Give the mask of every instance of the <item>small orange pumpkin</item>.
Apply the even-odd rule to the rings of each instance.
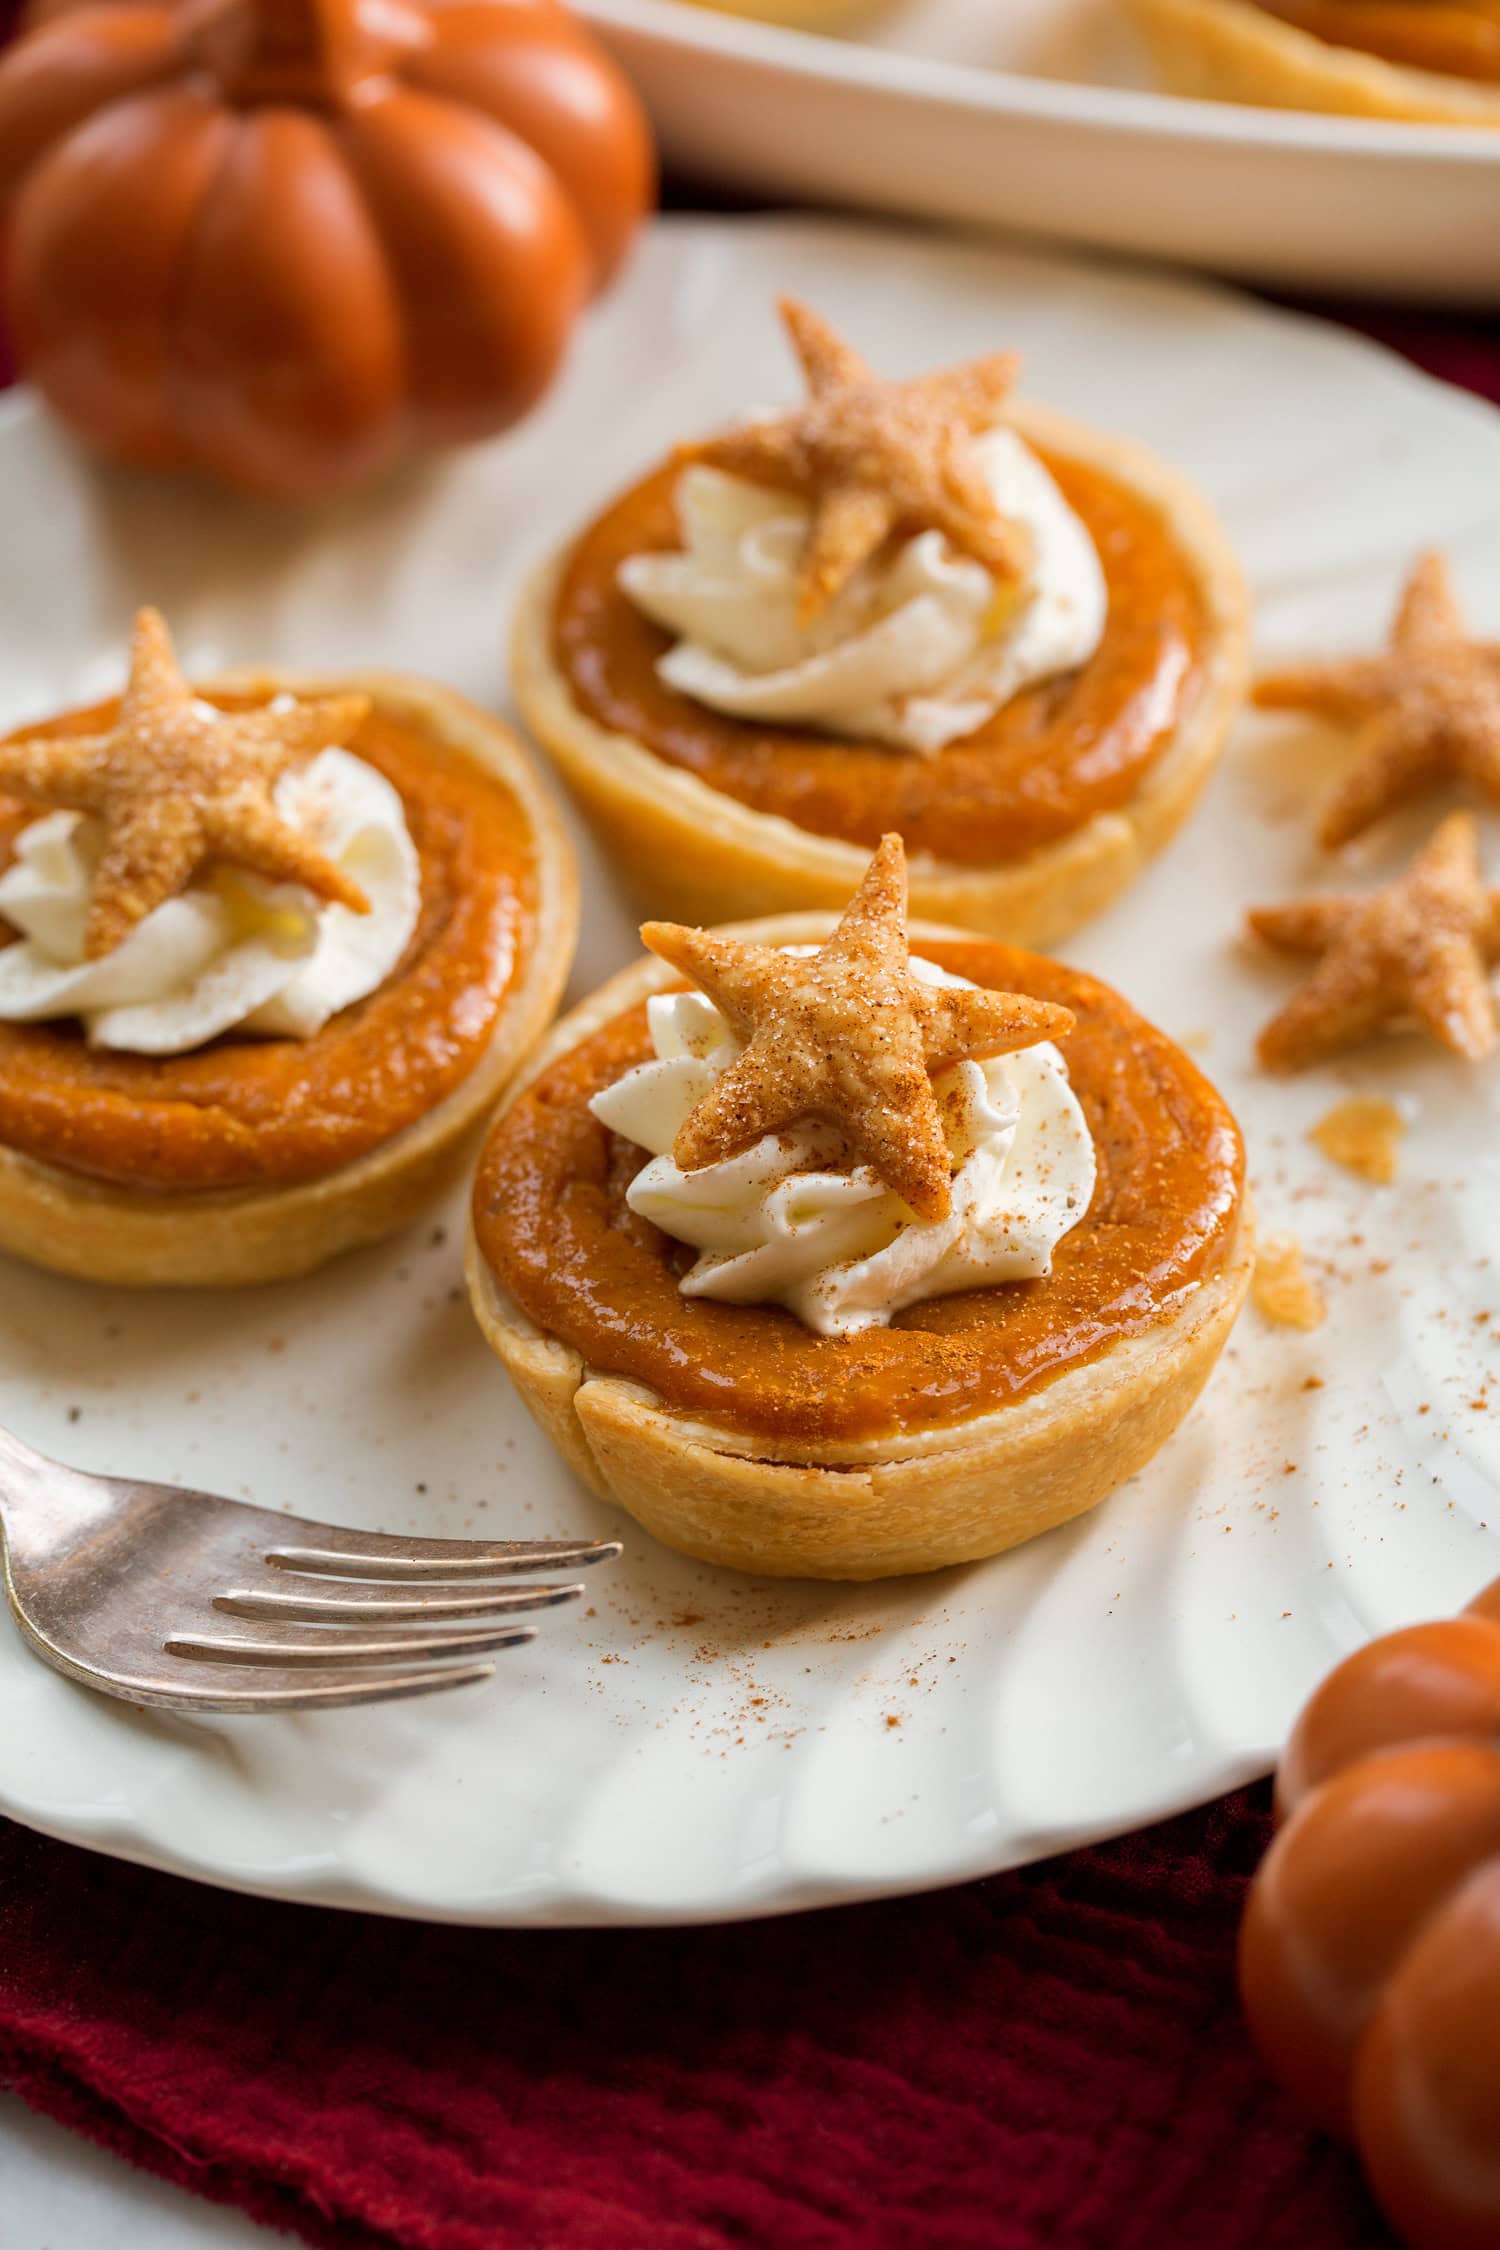
[[[84,441],[113,456],[154,465],[193,465],[249,490],[304,499],[353,480],[409,448],[482,438],[524,414],[550,381],[580,310],[616,267],[652,196],[649,135],[632,89],[556,0],[84,0],[52,0],[0,62],[0,216],[5,314],[20,367]]]
[[[1294,1731],[1278,1777],[1278,1809],[1285,1819],[1253,1886],[1241,1938],[1241,1988],[1252,2027],[1271,2066],[1325,2127],[1354,2140],[1387,2216],[1416,2250],[1500,2250],[1500,1585],[1497,1580],[1462,1617],[1381,1638],[1345,1661],[1311,1699]]]

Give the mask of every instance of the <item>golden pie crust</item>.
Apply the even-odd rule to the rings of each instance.
[[[1092,1508],[1151,1458],[1190,1409],[1222,1349],[1250,1283],[1254,1226],[1243,1194],[1223,1256],[1172,1312],[1005,1404],[955,1422],[920,1425],[870,1437],[777,1438],[671,1408],[646,1385],[589,1367],[579,1351],[537,1326],[506,1293],[471,1228],[465,1257],[471,1301],[483,1333],[541,1427],[592,1491],[621,1505],[664,1543],[707,1562],[769,1575],[860,1580],[931,1570],[1003,1551]],[[497,1116],[561,1056],[677,978],[665,963],[647,959],[617,975],[554,1028],[510,1087]],[[836,917],[800,914],[754,923],[732,933],[771,945],[826,940]],[[913,940],[964,940],[965,931],[917,923]]]
[[[1500,127],[1500,91],[1473,81],[1395,64],[1358,49],[1332,45],[1246,0],[1126,0],[1168,90],[1179,95],[1269,107],[1398,120]]]
[[[1187,704],[1170,739],[1124,806],[1094,815],[1066,835],[999,866],[962,866],[919,851],[908,852],[912,913],[1025,946],[1046,949],[1114,901],[1183,822],[1213,767],[1246,689],[1250,605],[1239,566],[1214,516],[1188,481],[1144,449],[1027,405],[1005,416],[1025,439],[1105,473],[1147,502],[1190,567],[1203,604],[1203,639]],[[542,568],[524,594],[512,637],[512,683],[522,718],[556,763],[611,860],[647,912],[707,925],[745,916],[842,906],[858,886],[869,860],[869,847],[819,835],[742,803],[622,733],[605,728],[580,708],[554,653],[552,620],[566,553]]]
[[[472,1131],[551,1018],[571,966],[578,926],[577,876],[571,846],[550,798],[515,733],[456,694],[433,683],[381,671],[351,674],[237,672],[203,683],[208,694],[242,695],[362,693],[504,784],[524,816],[534,874],[532,927],[479,1063],[431,1110],[354,1160],[316,1177],[233,1190],[175,1192],[96,1179],[0,1144],[0,1249],[67,1275],[125,1286],[232,1286],[294,1277],[349,1249],[377,1240],[411,1221],[460,1168]]]

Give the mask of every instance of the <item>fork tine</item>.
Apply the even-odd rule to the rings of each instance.
[[[423,1539],[339,1531],[330,1533],[338,1545],[281,1545],[268,1550],[263,1559],[270,1568],[306,1574],[389,1581],[498,1578],[540,1570],[581,1568],[615,1558],[623,1551],[619,1540],[502,1542],[486,1545],[470,1540]]]
[[[269,1627],[262,1639],[188,1633],[170,1635],[161,1645],[168,1656],[220,1664],[284,1667],[306,1666],[328,1670],[402,1662],[413,1658],[469,1656],[520,1645],[536,1638],[536,1627],[527,1625],[437,1629],[391,1626],[375,1634],[329,1633],[299,1640],[296,1627]]]
[[[206,1715],[259,1715],[337,1709],[408,1699],[486,1682],[495,1676],[495,1666],[489,1662],[367,1669],[271,1670],[223,1665],[181,1666],[180,1685],[159,1679],[121,1678],[75,1662],[63,1661],[57,1667],[84,1685],[134,1706]]]
[[[255,1686],[212,1688],[177,1698],[153,1698],[165,1706],[226,1715],[292,1713],[351,1707],[409,1699],[481,1683],[494,1677],[495,1667],[488,1663],[309,1675],[288,1673],[278,1679],[250,1674]]]
[[[494,1677],[495,1667],[488,1663],[464,1664],[328,1676],[312,1686],[292,1679],[266,1693],[262,1682],[242,1695],[225,1695],[215,1706],[224,1713],[291,1712],[340,1708],[420,1697],[487,1681]],[[211,1702],[199,1708],[216,1708]]]
[[[436,1621],[525,1612],[555,1607],[577,1599],[584,1591],[582,1584],[535,1584],[468,1592],[437,1587],[393,1595],[374,1583],[350,1584],[343,1593],[262,1592],[240,1587],[215,1597],[212,1606],[222,1613],[249,1619],[356,1626]]]

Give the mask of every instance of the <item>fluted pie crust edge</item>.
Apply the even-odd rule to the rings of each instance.
[[[950,1425],[844,1444],[784,1446],[670,1409],[644,1385],[592,1370],[576,1350],[538,1328],[506,1294],[470,1230],[465,1261],[471,1301],[482,1331],[538,1424],[593,1493],[616,1502],[665,1544],[706,1562],[767,1575],[859,1581],[931,1570],[1001,1552],[1091,1509],[1152,1458],[1187,1414],[1220,1354],[1249,1285],[1254,1231],[1247,1197],[1225,1263],[1168,1318],[1014,1402]],[[645,960],[618,974],[557,1025],[507,1091],[497,1116],[551,1063],[651,992],[679,981],[663,963]],[[769,943],[817,942],[830,933],[835,917],[798,914],[750,924],[743,933]],[[964,939],[970,931],[915,923],[912,939]]]
[[[1410,121],[1500,127],[1500,91],[1444,74],[1423,71],[1318,38],[1244,0],[1127,0],[1165,86],[1174,94],[1268,107]]]
[[[1243,697],[1248,663],[1249,601],[1239,566],[1212,512],[1189,482],[1145,449],[1028,405],[1006,415],[1018,433],[1116,477],[1153,507],[1195,572],[1205,609],[1205,636],[1194,696],[1171,742],[1122,809],[1093,816],[1071,834],[1018,860],[988,868],[957,865],[920,852],[908,855],[913,913],[1023,946],[1046,950],[1114,901],[1181,825],[1211,772]],[[514,626],[511,660],[513,693],[528,729],[550,754],[609,857],[646,911],[699,924],[847,904],[868,865],[868,849],[812,833],[779,816],[759,812],[658,756],[628,735],[606,729],[579,709],[553,652],[553,615],[565,552],[540,570],[524,593]]]
[[[486,1052],[474,1069],[429,1113],[355,1161],[321,1177],[282,1188],[170,1195],[97,1181],[0,1146],[0,1249],[66,1275],[122,1286],[233,1286],[296,1277],[342,1252],[378,1240],[411,1221],[460,1170],[472,1132],[553,1016],[573,959],[578,927],[578,882],[572,847],[549,795],[516,733],[462,697],[434,683],[384,671],[343,672],[239,670],[201,683],[207,692],[320,694],[361,691],[473,760],[511,790],[525,814],[536,875],[536,910],[527,958],[503,1003]]]

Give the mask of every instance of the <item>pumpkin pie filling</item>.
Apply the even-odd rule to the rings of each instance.
[[[1263,10],[1330,44],[1364,51],[1396,65],[1460,77],[1486,84],[1500,84],[1500,0],[1409,0],[1257,0]]]
[[[1087,1215],[1058,1243],[1049,1277],[928,1300],[854,1336],[818,1336],[785,1310],[684,1298],[677,1287],[694,1254],[630,1211],[625,1194],[645,1155],[593,1117],[588,1101],[652,1053],[644,1006],[623,1014],[559,1057],[528,1085],[488,1137],[473,1204],[478,1245],[503,1286],[533,1323],[578,1352],[591,1370],[645,1384],[672,1409],[779,1441],[852,1442],[958,1422],[1014,1400],[1170,1316],[1192,1289],[1222,1269],[1234,1243],[1243,1188],[1243,1146],[1230,1113],[1190,1060],[1104,986],[1062,965],[983,940],[922,945],[936,964],[991,989],[1017,991],[1073,1009],[1078,1022],[1065,1043],[1068,1074],[1094,1139],[1098,1180]]]
[[[1023,690],[977,730],[928,757],[911,757],[802,730],[726,717],[671,689],[655,670],[671,639],[637,610],[618,585],[619,566],[633,555],[674,550],[680,543],[674,500],[680,465],[666,464],[621,497],[579,538],[561,575],[552,620],[554,657],[581,712],[755,811],[784,818],[805,831],[869,848],[894,828],[910,850],[958,865],[996,866],[1053,843],[1132,797],[1170,741],[1191,692],[1207,634],[1203,603],[1192,569],[1153,508],[1104,471],[1037,447],[1037,453],[1094,541],[1108,586],[1110,610],[1096,655],[1074,673]]]
[[[53,1166],[129,1188],[184,1192],[290,1185],[329,1174],[367,1154],[433,1110],[479,1064],[531,942],[536,877],[525,812],[505,786],[411,720],[376,703],[348,746],[398,790],[421,867],[421,911],[405,956],[378,990],[335,1016],[310,1039],[223,1037],[193,1052],[159,1057],[90,1047],[73,1023],[0,1023],[0,1144]],[[111,723],[120,706],[115,700],[59,718],[33,734],[84,734]],[[9,862],[15,837],[35,814],[0,805],[0,869]],[[270,699],[267,694],[213,697],[224,711],[249,710]]]

